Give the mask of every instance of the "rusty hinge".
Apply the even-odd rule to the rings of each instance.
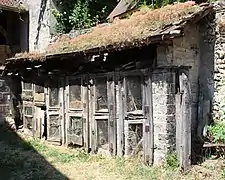
[[[112,128],[113,126],[113,122],[115,121],[110,120],[109,123]]]
[[[146,105],[144,107],[144,114],[149,114],[149,107],[150,106]]]
[[[149,125],[146,125],[145,128],[145,132],[149,132],[150,130],[150,129]]]
[[[112,104],[111,105],[110,103],[109,108],[111,112],[114,108],[114,105]]]
[[[86,118],[83,118],[83,123],[86,123]]]
[[[146,164],[148,164],[149,166],[150,161],[150,157],[151,156],[147,155],[146,154],[145,159]]]
[[[83,103],[83,108],[86,108],[86,103]]]
[[[110,153],[113,153],[113,144],[111,142],[109,145],[109,149]]]
[[[95,135],[95,131],[93,129],[92,131],[92,135]]]

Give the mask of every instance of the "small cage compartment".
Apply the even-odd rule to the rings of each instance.
[[[124,133],[126,134],[125,141],[125,151],[126,155],[135,155],[142,156],[143,152],[143,124],[141,123],[129,123],[128,121],[127,126],[127,132]]]
[[[3,115],[1,116],[8,117],[10,116],[10,109],[9,105],[1,105],[0,108],[0,113]]]
[[[140,110],[142,109],[142,80],[140,76],[129,76],[127,77],[126,78],[126,102],[127,110],[128,112]]]
[[[82,145],[83,127],[83,122],[81,117],[70,116],[69,119],[68,125],[67,134],[68,139],[67,140],[69,144],[71,143],[73,144]]]
[[[95,80],[95,84],[96,98],[96,110],[99,110],[108,109],[107,98],[107,78],[98,78]]]
[[[108,120],[97,120],[97,138],[98,148],[100,148],[108,151],[109,149],[108,133]]]
[[[50,115],[49,118],[49,137],[52,138],[60,138],[60,120],[59,115]]]
[[[44,102],[45,101],[44,92],[44,87],[39,85],[35,85],[35,86],[34,100],[37,102]]]
[[[49,103],[50,107],[55,107],[59,106],[59,88],[51,88],[49,94]]]
[[[44,87],[39,85],[35,85],[35,93],[44,93]]]
[[[25,128],[29,129],[30,130],[34,129],[33,128],[32,124],[33,118],[33,117],[28,116],[24,116],[24,120]]]
[[[69,107],[73,109],[82,109],[81,91],[81,79],[74,79],[69,81]]]
[[[32,83],[23,82],[23,90],[32,90]]]
[[[10,94],[4,93],[0,93],[0,104],[9,104],[10,100]]]
[[[27,115],[32,116],[33,114],[33,108],[31,107],[24,107],[24,115]]]
[[[5,80],[0,80],[0,92],[10,92],[10,89],[5,82]]]
[[[25,101],[32,101],[33,99],[33,91],[23,91],[22,94],[22,99]]]

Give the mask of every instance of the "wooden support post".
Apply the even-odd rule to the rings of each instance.
[[[89,103],[88,92],[88,88],[85,82],[86,81],[84,78],[82,85],[83,83],[82,87],[83,91],[82,89],[83,103],[83,131],[84,143],[85,151],[88,152],[89,150],[89,116],[88,111]]]
[[[65,95],[63,94],[65,94],[64,90],[65,82],[65,78],[60,78],[59,89],[59,96],[60,108],[59,113],[61,129],[60,128],[61,134],[60,132],[61,138],[60,136],[61,142],[61,144],[64,145],[66,144],[66,135],[65,131],[66,127],[65,128],[66,123],[65,120],[65,97],[64,99]]]
[[[90,139],[91,145],[90,143],[91,147],[91,151],[92,153],[96,153],[97,151],[97,123],[94,116],[94,112],[96,108],[95,107],[95,89],[93,81],[93,79],[90,79],[88,84],[89,90],[88,95],[89,93],[89,114],[90,130],[90,135],[91,141]]]
[[[117,78],[116,95],[117,115],[116,120],[117,118],[117,155],[121,157],[123,156],[124,138],[124,98],[122,90],[122,86],[123,80],[118,77]]]
[[[151,165],[153,164],[154,156],[153,157],[154,151],[154,136],[153,117],[153,110],[152,91],[152,81],[151,79],[152,75],[150,71],[146,77],[145,75],[144,82],[143,105],[144,117],[143,126],[143,139],[144,157],[144,162],[149,165]]]
[[[180,81],[180,87],[181,109],[180,116],[181,114],[180,123],[180,127],[176,127],[179,128],[177,131],[180,135],[180,139],[179,141],[180,143],[178,151],[179,152],[180,164],[181,169],[184,171],[188,170],[191,164],[191,94],[190,83],[188,77],[188,72],[181,72],[179,77]]]
[[[112,155],[116,155],[116,97],[115,92],[116,94],[115,87],[115,83],[114,74],[113,76],[109,76],[108,79],[107,87],[108,101],[109,116],[108,125],[109,146],[109,150]]]

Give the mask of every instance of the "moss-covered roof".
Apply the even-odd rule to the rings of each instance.
[[[189,1],[184,3],[177,3],[173,5],[168,5],[159,9],[143,8],[136,12],[126,19],[119,19],[110,24],[105,25],[103,24],[98,25],[90,29],[87,33],[72,37],[69,35],[63,35],[58,38],[54,43],[50,44],[46,51],[42,54],[34,53],[26,53],[18,54],[12,59],[37,60],[44,60],[50,57],[58,56],[62,54],[66,55],[68,53],[83,53],[104,51],[111,50],[120,50],[126,48],[140,46],[153,43],[154,41],[154,37],[160,37],[161,41],[167,37],[175,37],[180,31],[186,24],[195,22],[199,20],[212,10],[214,8],[208,4],[200,5],[196,5],[193,1]]]

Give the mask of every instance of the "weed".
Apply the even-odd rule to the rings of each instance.
[[[177,155],[174,153],[167,153],[166,155],[166,159],[164,160],[166,160],[165,164],[166,168],[170,168],[174,169],[178,167],[179,166],[177,158]]]
[[[225,141],[225,123],[221,122],[222,123],[216,123],[209,126],[208,129],[209,136],[212,138],[213,142],[218,143],[224,143]]]

